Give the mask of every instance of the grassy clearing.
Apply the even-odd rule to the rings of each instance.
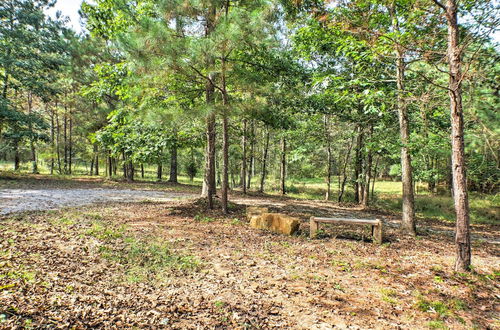
[[[419,184],[415,200],[417,216],[424,218],[440,220],[451,222],[455,222],[455,214],[452,196],[431,194],[425,189],[425,185]],[[500,197],[497,195],[492,195],[470,192],[469,198],[471,217],[471,222],[477,224],[500,224]],[[375,182],[375,199],[374,206],[385,210],[396,212],[400,212],[402,207],[402,200],[401,195],[402,191],[401,182],[383,181]],[[309,179],[305,180],[293,180],[289,183],[288,196],[301,199],[324,199],[326,188],[326,184],[320,179]],[[353,193],[351,187],[346,187],[346,191],[343,199],[348,202],[353,200]],[[337,198],[338,188],[335,184],[332,188],[333,199]],[[278,195],[277,183],[275,190],[270,192]],[[270,187],[275,187],[272,183]]]
[[[417,184],[417,192],[415,201],[417,216],[424,218],[451,222],[455,222],[455,215],[452,196],[428,193],[424,184]],[[186,176],[178,176],[180,185],[156,185],[156,178],[153,167],[146,167],[146,175],[144,179],[137,177],[141,182],[133,183],[106,181],[99,184],[105,187],[113,187],[118,186],[124,189],[152,189],[159,190],[188,191],[197,192],[203,179],[199,176],[192,181]],[[496,195],[490,195],[470,192],[469,197],[471,217],[471,222],[477,224],[500,224],[500,197]],[[385,181],[376,181],[373,206],[385,210],[400,212],[402,207],[401,189],[401,182]],[[300,199],[314,199],[321,200],[325,198],[326,185],[323,179],[290,179],[287,183],[288,197]],[[270,179],[266,183],[266,192],[275,195],[279,195],[279,181]],[[63,185],[66,181],[71,185],[71,179],[82,180],[93,178],[89,176],[74,177],[62,175],[54,175],[53,180],[60,180]],[[348,203],[353,201],[354,196],[351,186],[346,186],[343,201]],[[14,187],[15,182],[0,178],[0,186]],[[335,182],[332,186],[332,201],[336,200],[339,186]],[[259,183],[257,177],[252,180],[252,187],[257,187]],[[8,168],[9,164],[0,163],[0,169]],[[41,173],[48,173],[48,169],[41,165]],[[18,176],[29,179],[30,175],[16,174]],[[208,218],[199,220],[210,222]],[[142,203],[151,203],[147,199]],[[120,176],[114,179],[122,180]]]

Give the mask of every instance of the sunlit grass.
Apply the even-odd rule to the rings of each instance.
[[[450,195],[443,195],[433,194],[429,192],[424,184],[419,183],[415,199],[417,217],[429,218],[452,222],[455,221],[454,201]],[[474,192],[469,192],[469,198],[471,221],[472,223],[485,224],[500,224],[500,197],[497,195],[491,195]],[[375,199],[373,205],[379,208],[396,212],[401,212],[402,206],[402,186],[401,182],[393,181],[377,181],[375,184]],[[326,183],[321,179],[307,179],[305,180],[291,180],[287,182],[288,196],[300,199],[325,199]],[[354,194],[351,186],[347,185],[345,190],[343,201],[352,203]],[[279,181],[270,181],[269,187],[271,194],[279,195]],[[338,185],[335,181],[331,188],[331,200],[336,201],[338,194]]]
[[[455,215],[453,201],[450,195],[432,194],[426,188],[425,184],[417,183],[416,192],[416,212],[419,217],[429,218],[452,222],[455,220]],[[469,196],[471,216],[471,223],[479,223],[500,224],[500,198],[495,195],[490,195],[471,192]],[[375,188],[373,206],[389,211],[400,212],[402,207],[402,187],[401,182],[393,181],[376,181]],[[310,178],[306,179],[292,178],[286,182],[287,196],[299,199],[308,199],[325,200],[326,183],[323,178]],[[157,181],[156,174],[156,166],[144,166],[144,175],[142,179],[140,168],[136,169],[135,179],[140,181],[153,183]],[[265,192],[272,195],[280,195],[280,184],[279,179],[271,177],[266,179]],[[203,179],[200,175],[192,180],[181,172],[178,178],[178,182],[183,185],[189,185],[194,189],[201,187]],[[342,201],[348,203],[354,201],[354,194],[351,183],[347,182]],[[334,176],[331,188],[331,195],[330,200],[337,201],[339,189],[338,178]],[[81,178],[88,178],[88,168],[77,163],[73,172]],[[254,175],[250,191],[256,191],[260,185],[260,177]],[[0,162],[0,169],[11,171],[12,167],[12,162]],[[49,167],[41,161],[39,167],[41,174],[49,174]],[[29,173],[30,163],[26,162],[22,164],[20,173]],[[135,188],[134,184],[120,182],[120,187],[129,188]],[[65,175],[54,175],[57,179],[75,178]],[[168,171],[166,171],[162,181],[168,181]],[[111,179],[122,180],[121,173]],[[101,167],[101,178],[104,178],[104,168]],[[162,189],[157,186],[150,186],[154,189]],[[174,185],[168,189],[176,189]],[[240,187],[231,187],[237,190]]]

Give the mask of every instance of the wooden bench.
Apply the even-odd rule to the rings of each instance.
[[[314,217],[310,217],[310,238],[315,238],[319,229],[319,223],[327,223],[334,224],[332,223],[349,224],[366,225],[370,225],[372,229],[373,242],[379,244],[383,243],[383,221],[379,219],[366,219],[344,218],[336,218]]]

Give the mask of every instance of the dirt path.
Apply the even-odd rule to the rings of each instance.
[[[91,189],[0,189],[0,215],[4,215],[17,212],[30,211],[50,210],[65,207],[80,206],[98,203],[117,202],[134,202],[149,201],[164,202],[195,197],[195,195],[186,193],[153,191],[148,190],[112,189],[95,188]]]

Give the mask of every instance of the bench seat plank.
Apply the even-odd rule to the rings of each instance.
[[[365,219],[345,218],[329,218],[315,217],[314,216],[313,221],[324,223],[345,223],[358,224],[377,225],[379,224],[379,220],[375,219]]]
[[[367,219],[347,218],[343,218],[339,217],[335,218],[317,217],[310,217],[310,237],[315,238],[319,229],[319,223],[334,223],[349,224],[368,225],[372,226],[372,230],[373,240],[375,243],[382,244],[383,240],[383,221],[379,219]]]

